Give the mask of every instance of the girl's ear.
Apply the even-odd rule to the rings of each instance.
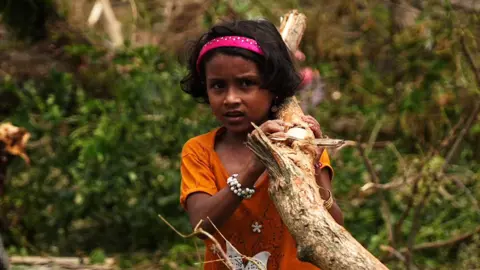
[[[278,112],[279,107],[278,100],[278,96],[277,96],[273,99],[271,109],[271,112],[275,113]]]

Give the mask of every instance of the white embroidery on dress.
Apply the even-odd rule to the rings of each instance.
[[[252,228],[253,232],[260,233],[261,233],[261,230],[263,226],[257,222],[255,222],[252,224]]]

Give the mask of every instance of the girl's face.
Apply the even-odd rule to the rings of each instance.
[[[249,133],[252,129],[251,121],[258,125],[269,119],[268,118],[274,96],[269,90],[260,88],[261,82],[261,77],[255,63],[239,56],[233,56],[222,54],[216,54],[211,60],[206,63],[206,85],[209,102],[213,112],[216,117],[227,129],[230,132],[238,134]]]

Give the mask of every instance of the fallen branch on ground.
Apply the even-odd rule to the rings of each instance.
[[[35,266],[44,265],[52,265],[57,266],[68,269],[73,269],[96,270],[111,270],[115,269],[115,260],[112,258],[107,258],[103,264],[90,264],[89,258],[62,257],[51,257],[29,256],[12,256],[10,259],[10,263],[13,265],[31,265],[29,266],[37,265]]]

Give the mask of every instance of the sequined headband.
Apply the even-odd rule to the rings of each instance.
[[[202,59],[206,53],[214,49],[221,47],[233,47],[242,48],[256,53],[264,56],[264,52],[254,39],[247,38],[242,36],[225,36],[223,37],[215,38],[204,45],[200,52],[199,56],[196,63],[197,71],[200,71],[200,64]]]

